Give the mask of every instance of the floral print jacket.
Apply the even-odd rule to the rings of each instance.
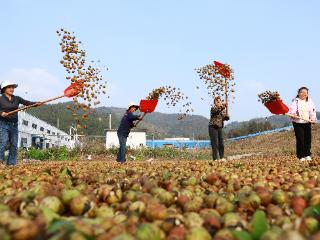
[[[229,117],[226,112],[226,107],[227,106],[223,105],[218,107],[217,106],[213,106],[211,109],[211,114],[210,118],[209,125],[218,128],[223,128],[224,126],[224,121],[229,120]]]

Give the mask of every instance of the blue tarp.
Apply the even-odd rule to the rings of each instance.
[[[147,140],[146,145],[151,148],[160,148],[165,146],[166,145],[171,145],[176,148],[206,148],[210,147],[210,141],[208,140],[187,140],[182,141],[174,140]]]
[[[271,130],[260,132],[256,133],[243,136],[227,139],[227,140],[234,141],[235,141],[248,138],[264,135],[278,132],[288,131],[292,129],[293,127],[294,126],[289,126],[287,127],[279,128]]]
[[[210,141],[208,140],[180,140],[182,141],[176,140],[147,140],[146,143],[147,147],[154,148],[161,148],[165,146],[166,145],[170,145],[176,148],[197,148],[201,149],[210,147]],[[238,137],[227,139],[227,141],[236,141],[248,138],[264,135],[279,132],[288,131],[292,129],[294,127],[290,126],[287,126],[289,127],[279,128],[275,129],[256,133]]]

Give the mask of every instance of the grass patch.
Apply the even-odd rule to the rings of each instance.
[[[105,149],[100,146],[94,145],[90,145],[93,147],[77,148],[71,150],[65,147],[45,149],[38,149],[32,148],[28,150],[19,150],[19,159],[23,159],[48,160],[55,160],[60,161],[81,159],[81,157],[85,155],[102,156],[116,156],[118,152],[118,148]],[[157,148],[153,149],[145,148],[133,149],[127,148],[127,158],[129,161],[130,156],[134,156],[136,160],[146,160],[151,158],[158,159],[170,160],[174,159],[185,160],[198,160],[211,159],[211,150],[191,150],[187,149],[165,148]]]

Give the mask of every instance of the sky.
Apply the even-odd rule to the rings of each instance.
[[[138,0],[90,0],[57,0],[53,1],[33,0],[1,0],[0,15],[0,53],[0,81],[9,80],[19,84],[15,94],[36,101],[60,95],[69,83],[65,78],[66,74],[59,62],[62,56],[56,30],[62,27],[70,31],[74,31],[77,38],[83,42],[89,59],[99,60],[110,69],[103,72],[103,77],[108,83],[109,100],[105,95],[100,98],[103,106],[125,107],[129,101],[137,102],[148,95],[152,89],[165,85],[178,86],[191,100],[196,114],[209,117],[211,100],[194,69],[210,63],[215,60],[230,64],[235,73],[236,91],[235,103],[230,103],[231,120],[238,121],[271,115],[257,99],[257,94],[265,90],[278,90],[283,100],[289,105],[300,86],[307,86],[316,105],[320,106],[319,88],[320,52],[320,1],[316,0],[219,0],[161,0],[156,1]],[[160,101],[156,111],[168,113],[178,112],[180,108],[167,108],[164,102]],[[201,86],[198,91],[195,86]]]

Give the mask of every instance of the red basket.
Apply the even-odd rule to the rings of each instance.
[[[140,103],[140,111],[146,113],[150,113],[154,111],[157,105],[158,101],[159,100],[141,100]]]
[[[265,103],[265,105],[272,114],[286,114],[289,110],[288,106],[283,103],[282,100],[276,100],[271,102]]]

